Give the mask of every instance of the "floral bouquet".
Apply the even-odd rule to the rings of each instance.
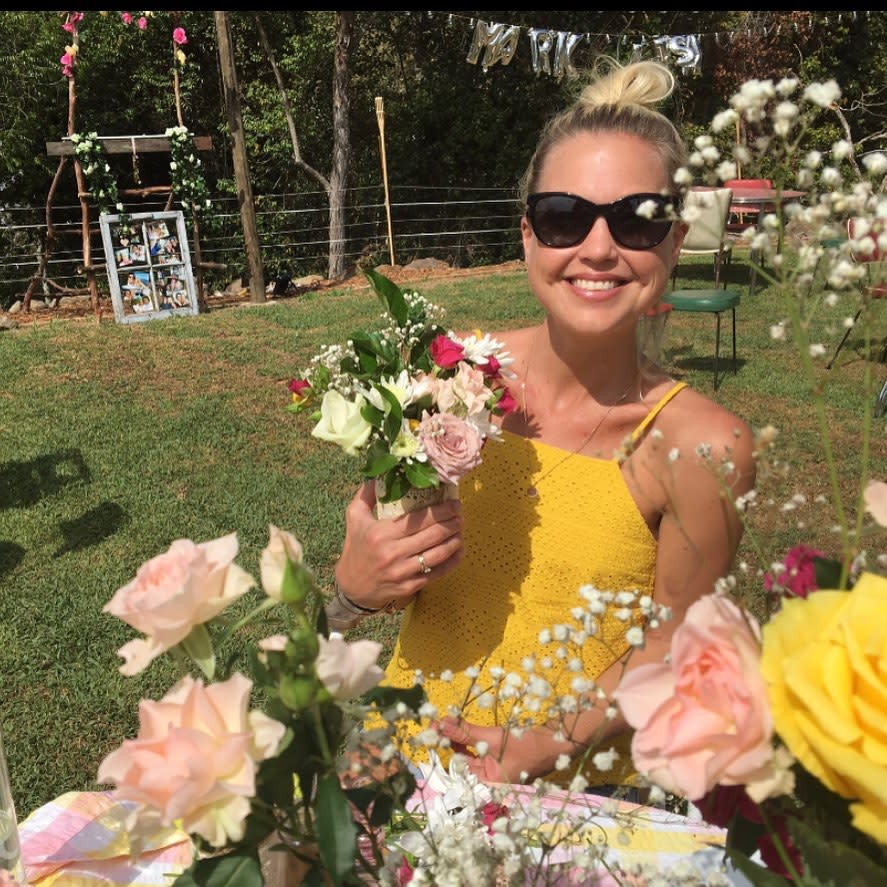
[[[132,804],[127,827],[133,857],[165,830],[182,829],[193,839],[193,863],[175,884],[220,884],[254,887],[267,883],[266,872],[303,863],[302,870],[325,871],[337,885],[355,877],[356,868],[372,871],[382,866],[379,830],[416,790],[415,778],[394,756],[384,729],[361,732],[355,728],[371,713],[397,712],[397,718],[409,718],[424,700],[421,686],[403,690],[376,687],[384,673],[376,663],[382,645],[370,640],[348,641],[327,631],[321,596],[302,558],[301,544],[290,534],[271,525],[269,541],[261,556],[260,573],[265,598],[240,619],[226,618],[225,612],[256,585],[252,577],[234,562],[239,549],[236,533],[200,545],[184,538],[173,542],[168,551],[142,564],[133,580],[116,592],[104,609],[144,634],[119,649],[124,675],[138,675],[155,659],[169,652],[183,665],[186,673],[161,700],[143,700],[139,707],[139,733],[101,761],[97,781],[114,785],[113,797]],[[250,677],[237,669],[221,675],[215,648],[273,606],[285,610],[288,632],[259,640],[249,659]],[[300,883],[288,873],[282,883]]]
[[[737,601],[737,575],[721,579],[712,593],[694,603],[673,635],[668,662],[644,664],[623,677],[614,695],[626,720],[635,730],[631,752],[635,766],[656,787],[688,799],[706,821],[727,828],[726,852],[733,866],[758,887],[887,884],[887,553],[876,553],[887,525],[887,485],[868,476],[875,386],[867,363],[864,379],[866,400],[860,411],[861,477],[850,479],[851,503],[842,485],[823,393],[832,378],[818,363],[830,350],[819,337],[860,326],[867,353],[871,346],[871,293],[885,269],[858,260],[887,247],[879,221],[887,217],[884,189],[887,155],[871,151],[858,163],[835,81],[805,87],[789,77],[779,82],[749,80],[712,124],[713,135],[698,136],[684,184],[701,175],[708,182],[735,177],[738,159],[746,172],[765,162],[776,187],[804,190],[806,200],[779,207],[742,235],[763,262],[760,268],[786,313],[770,329],[774,343],[795,340],[810,396],[806,406],[816,418],[831,501],[820,493],[814,502],[835,509],[832,539],[811,541],[799,514],[797,526],[804,541],[770,564],[754,532],[753,514],[765,498],[754,491],[734,502],[762,564],[755,574],[743,560],[736,566],[751,579],[763,613],[758,617]],[[803,147],[828,115],[836,115],[848,137],[825,149]],[[763,477],[778,431],[768,426],[758,435],[759,481]],[[741,121],[746,138],[733,147],[735,161],[724,157],[720,147]],[[792,516],[808,499],[798,492],[779,511]]]
[[[288,385],[292,395],[291,411],[300,412],[319,404],[312,436],[338,444],[348,455],[363,456],[363,478],[376,480],[378,502],[393,503],[415,492],[447,490],[452,495],[461,477],[480,462],[485,441],[498,438],[500,432],[490,416],[510,412],[516,404],[506,385],[511,360],[499,342],[478,332],[463,339],[442,327],[443,310],[414,291],[403,291],[389,279],[370,269],[366,276],[385,307],[385,325],[379,331],[358,331],[344,345],[325,346],[311,361],[309,367]],[[428,504],[432,498],[420,495],[417,504]]]

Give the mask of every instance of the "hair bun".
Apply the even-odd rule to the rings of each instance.
[[[675,78],[671,71],[663,64],[648,60],[636,62],[623,66],[614,60],[606,57],[600,61],[610,69],[600,78],[584,87],[578,100],[581,104],[587,106],[610,105],[616,106],[637,105],[652,107],[671,95],[675,87]]]

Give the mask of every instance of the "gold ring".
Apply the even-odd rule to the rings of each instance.
[[[424,553],[419,553],[417,557],[419,562],[420,569],[423,574],[427,574],[431,572],[432,568],[427,565],[425,560]]]

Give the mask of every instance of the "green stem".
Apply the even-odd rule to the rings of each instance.
[[[774,827],[768,812],[762,803],[758,805],[760,812],[765,826],[772,840],[773,845],[784,867],[785,871],[793,884],[802,887],[803,881],[801,873],[799,872],[785,846],[780,835]]]
[[[220,644],[225,642],[234,634],[243,627],[248,624],[259,615],[278,604],[280,602],[268,596],[262,603],[237,621],[225,629],[220,639]]]
[[[826,462],[841,538],[842,558],[842,581],[846,567],[843,565],[849,548],[849,535],[834,455],[821,385],[816,385],[816,371],[810,353],[810,343],[806,328],[799,317],[796,304],[790,299],[790,315],[793,334],[797,343],[804,371],[809,381],[814,404],[817,422]]]

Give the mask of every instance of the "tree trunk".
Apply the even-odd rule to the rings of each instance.
[[[214,11],[217,34],[226,113],[233,140],[232,153],[245,246],[250,288],[250,302],[265,303],[265,283],[244,134],[238,86],[228,16],[226,11]]]
[[[336,16],[336,41],[333,78],[333,158],[329,191],[330,214],[329,230],[330,246],[328,278],[333,281],[345,277],[345,192],[350,156],[350,59],[354,37],[354,11],[337,11]]]

